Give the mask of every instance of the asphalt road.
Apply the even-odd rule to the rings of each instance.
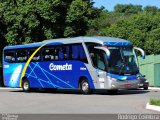
[[[62,90],[55,93],[53,92],[44,91],[38,92],[25,93],[20,89],[8,89],[0,88],[0,113],[5,113],[26,114],[118,114],[122,113],[129,114],[144,114],[142,113],[148,114],[152,113],[159,114],[159,112],[148,110],[145,109],[145,105],[146,105],[150,98],[160,98],[160,90],[146,90],[148,91],[140,90],[121,91],[116,95],[111,95],[104,91],[98,91],[95,93],[91,95],[83,95],[76,90]]]

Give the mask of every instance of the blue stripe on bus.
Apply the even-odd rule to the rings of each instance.
[[[104,42],[103,45],[114,46],[131,46],[132,45],[131,42]]]
[[[139,78],[139,74],[126,76],[126,75],[123,76],[109,73],[107,73],[107,76],[111,76],[109,77],[114,78],[120,81],[127,80],[133,80],[137,79],[138,76]]]

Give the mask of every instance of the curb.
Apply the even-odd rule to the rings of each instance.
[[[148,87],[149,90],[160,90],[160,87]]]
[[[150,105],[148,102],[146,105],[146,109],[157,111],[159,111],[160,113],[160,106]]]

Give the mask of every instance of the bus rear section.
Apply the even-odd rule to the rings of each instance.
[[[84,89],[87,84],[89,85],[90,89],[94,89],[94,87],[91,76],[86,66],[88,62],[85,51],[83,47],[82,43],[58,44],[54,44],[52,41],[52,44],[48,44],[41,48],[39,47],[41,46],[35,47],[29,47],[24,45],[23,47],[17,48],[17,46],[13,47],[6,47],[4,50],[4,57],[3,61],[4,69],[4,80],[5,86],[12,87],[22,87],[25,92],[32,90],[30,89],[42,88],[63,89],[77,89],[81,86]]]

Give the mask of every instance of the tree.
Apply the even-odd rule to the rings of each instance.
[[[155,29],[150,32],[149,33],[146,38],[146,41],[144,45],[145,45],[144,48],[147,54],[160,54],[160,33],[159,35],[160,31],[160,28],[156,28],[158,29]]]
[[[154,14],[158,12],[160,10],[155,6],[146,6],[145,8],[144,6],[144,11],[147,12],[153,13]]]
[[[12,45],[17,44],[21,44],[25,43],[42,41],[42,40],[46,39],[67,37],[83,35],[85,35],[86,32],[88,28],[90,20],[94,18],[93,14],[95,10],[94,10],[92,5],[93,3],[89,0],[8,0],[4,1],[1,1],[0,6],[0,18],[3,18],[3,24],[6,25],[6,29],[0,28],[3,31],[4,37],[8,44]]]
[[[122,19],[117,22],[113,24],[109,27],[106,27],[105,31],[107,36],[117,37],[129,40],[132,42],[133,42],[134,46],[137,46],[143,48],[146,52],[148,54],[160,54],[160,46],[159,42],[160,40],[160,36],[157,34],[160,32],[159,28],[160,24],[160,14],[153,15],[153,14],[142,13],[140,14],[134,15],[130,17],[126,20],[127,19]]]
[[[140,5],[124,4],[118,4],[114,7],[114,11],[120,13],[131,13],[135,14],[141,12],[142,12],[142,6]]]
[[[67,10],[66,23],[66,27],[64,32],[64,36],[67,37],[80,36],[81,34],[81,36],[86,34],[86,30],[88,30],[88,24],[89,20],[94,18],[93,10],[94,11],[92,8],[92,4],[88,2],[81,0],[74,0],[71,4],[68,11]]]

